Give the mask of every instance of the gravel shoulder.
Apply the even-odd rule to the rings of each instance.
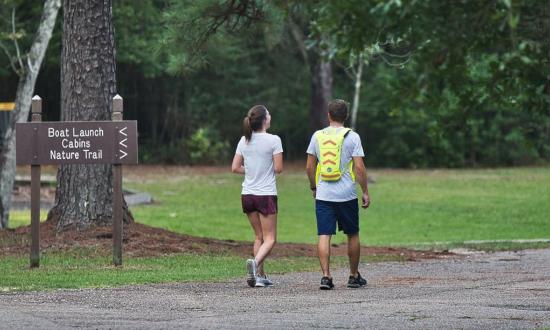
[[[410,262],[390,262],[361,265],[362,274],[370,281],[364,289],[349,289],[345,287],[348,272],[342,268],[333,272],[336,288],[331,291],[318,291],[319,273],[294,273],[272,276],[276,286],[264,289],[247,287],[244,278],[221,283],[183,283],[124,287],[108,289],[62,290],[55,291],[0,294],[0,327],[13,329],[28,328],[52,328],[61,329],[78,327],[87,328],[230,328],[234,329],[283,328],[346,328],[439,329],[520,328],[533,329],[550,327],[550,249],[511,252],[479,253],[444,259],[426,259]]]

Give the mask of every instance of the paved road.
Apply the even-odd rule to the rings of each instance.
[[[316,273],[304,273],[273,276],[277,286],[264,289],[249,289],[243,280],[220,283],[189,283],[143,286],[134,286],[112,289],[63,290],[51,292],[0,294],[0,328],[42,328],[59,329],[76,327],[93,328],[304,328],[332,328],[429,329],[546,328],[550,327],[550,250],[531,250],[516,252],[477,254],[462,258],[401,263],[381,263],[362,266],[363,272],[369,279],[368,288],[354,290],[345,288],[346,270],[334,271],[336,288],[332,291],[320,291],[317,286],[320,276]]]

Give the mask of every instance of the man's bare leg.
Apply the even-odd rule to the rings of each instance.
[[[321,269],[323,273],[323,276],[331,278],[330,269],[330,247],[331,235],[319,235],[318,248],[318,252]]]
[[[357,233],[353,235],[348,235],[348,253],[350,268],[350,275],[357,277],[358,273],[358,267],[360,259],[360,243],[359,234]]]

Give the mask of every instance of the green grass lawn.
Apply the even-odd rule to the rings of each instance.
[[[514,168],[510,169],[394,171],[385,170],[371,172],[377,182],[370,185],[372,205],[368,210],[361,210],[361,241],[368,245],[414,245],[418,243],[443,242],[459,242],[469,240],[494,240],[550,238],[550,168]],[[136,221],[149,225],[196,236],[249,241],[253,239],[252,232],[240,204],[241,177],[230,173],[209,175],[183,175],[168,177],[157,177],[140,182],[125,182],[127,188],[148,192],[153,195],[156,204],[131,207]],[[278,239],[282,242],[316,243],[316,230],[313,201],[304,173],[287,172],[278,177],[279,202]],[[11,214],[10,227],[15,227],[29,223],[29,212],[16,211]],[[343,242],[345,238],[340,232],[335,238],[335,242]],[[47,217],[44,211],[40,218]]]
[[[17,257],[0,257],[0,294],[4,292],[53,289],[60,288],[81,288],[110,287],[126,285],[179,282],[191,281],[202,282],[220,281],[236,278],[242,278],[245,286],[244,258],[233,256],[183,254],[152,258],[125,258],[123,267],[114,267],[111,262],[112,256],[97,256],[97,251],[82,249],[61,254],[56,252],[53,256],[47,253],[42,254],[39,269],[29,269],[29,258]],[[309,257],[272,258],[266,262],[266,269],[271,275],[299,271],[318,271],[318,259]],[[392,261],[400,261],[400,257],[390,256],[370,256],[363,259],[364,262]],[[343,266],[347,261],[342,257],[332,257],[332,267]]]
[[[516,169],[385,171],[371,171],[377,182],[370,185],[372,205],[368,210],[361,210],[361,241],[368,245],[413,245],[420,242],[441,242],[473,240],[516,239],[550,238],[550,168],[514,168]],[[138,222],[192,235],[238,240],[252,240],[252,232],[240,206],[240,191],[241,177],[228,173],[224,174],[174,177],[143,183],[127,183],[130,188],[150,192],[158,204],[134,207],[132,211]],[[278,241],[314,243],[316,239],[316,228],[314,214],[314,203],[309,191],[307,180],[303,173],[285,173],[278,177],[279,202]],[[345,238],[339,233],[334,240],[339,243]]]
[[[9,228],[14,228],[25,225],[29,225],[30,223],[30,210],[24,211],[16,210],[18,211],[12,210],[10,213],[9,224]],[[40,217],[41,221],[45,221],[45,220],[47,216],[47,211],[45,210],[41,210]]]
[[[44,254],[41,259],[40,269],[29,270],[28,258],[5,257],[0,259],[0,267],[7,271],[1,276],[0,291],[31,290],[58,288],[104,287],[109,286],[184,281],[216,281],[243,276],[244,264],[242,258],[233,256],[185,255],[176,255],[159,258],[128,258],[124,260],[124,266],[119,268],[111,266],[111,257],[100,257],[74,252],[68,254],[51,256]],[[312,258],[295,258],[291,259],[280,259],[269,263],[272,273],[297,270],[312,269],[314,264]]]
[[[364,245],[397,245],[442,246],[436,242],[460,242],[468,240],[496,240],[550,238],[550,168],[518,168],[490,170],[371,171],[377,182],[370,185],[372,207],[361,213],[361,238]],[[42,254],[40,270],[28,269],[28,257],[0,257],[0,291],[114,286],[118,285],[183,281],[216,281],[243,276],[244,266],[242,258],[232,256],[200,255],[176,255],[157,258],[125,258],[123,268],[111,267],[111,256],[99,256],[93,251],[82,250],[61,254]],[[253,237],[248,222],[240,209],[240,191],[241,177],[229,173],[209,175],[178,175],[125,182],[125,187],[151,193],[154,197],[156,204],[133,207],[132,212],[138,222],[187,234],[214,238],[251,241]],[[286,172],[278,178],[279,208],[278,241],[316,243],[316,232],[313,203],[305,176],[301,173]],[[318,269],[317,258],[271,259],[266,267],[270,273],[277,273]],[[12,212],[10,227],[29,224],[29,212]],[[494,245],[478,245],[483,248],[493,249],[531,247],[547,247],[549,244],[513,245],[501,243]],[[335,258],[334,263],[344,265],[346,258]],[[334,241],[341,242],[345,238],[339,233]],[[365,257],[362,261],[376,261]],[[41,220],[47,216],[43,211]]]

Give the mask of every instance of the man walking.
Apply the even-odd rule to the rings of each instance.
[[[348,128],[344,127],[344,123],[348,116],[348,110],[346,102],[342,100],[332,100],[328,106],[328,112],[329,126],[314,133],[307,150],[308,155],[306,170],[315,202],[318,237],[318,255],[323,276],[321,280],[320,289],[331,290],[334,286],[330,270],[330,243],[332,235],[336,234],[336,226],[348,236],[348,250],[350,274],[347,286],[351,288],[358,288],[366,285],[367,281],[360,275],[358,268],[360,257],[359,222],[359,215],[358,200],[356,194],[355,181],[359,184],[362,190],[362,208],[368,208],[370,204],[367,182],[367,175],[365,166],[363,162],[364,153],[359,135]]]

